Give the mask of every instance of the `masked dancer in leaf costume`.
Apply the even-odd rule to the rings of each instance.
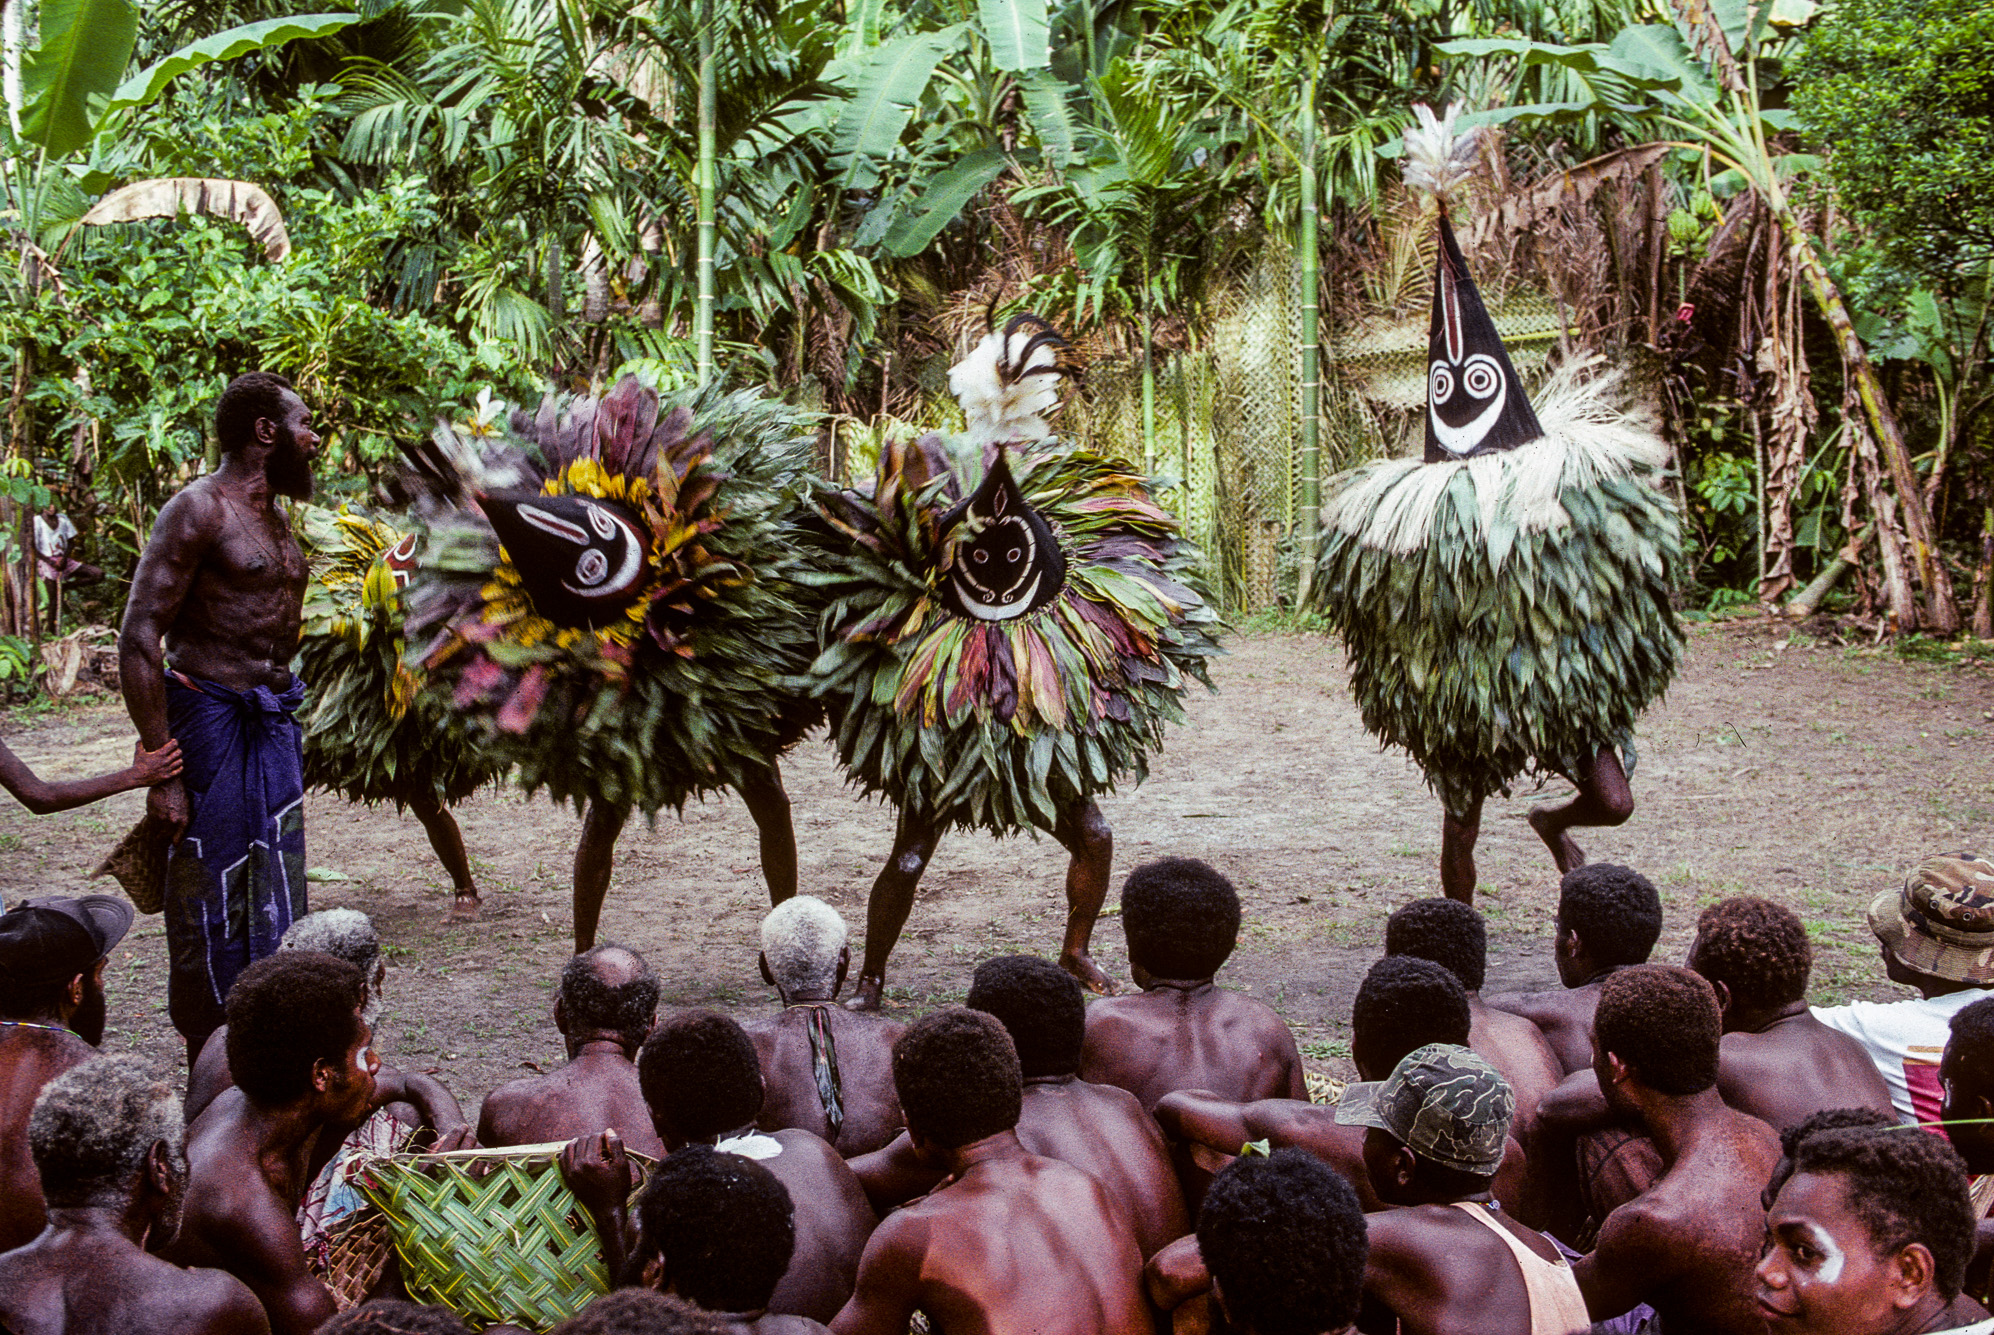
[[[633,809],[650,815],[727,786],[739,791],[758,826],[764,875],[775,903],[796,892],[796,846],[776,759],[822,712],[796,685],[815,650],[812,609],[799,603],[801,476],[815,439],[794,411],[750,392],[690,391],[669,405],[632,376],[600,398],[549,395],[535,415],[514,411],[505,440],[466,440],[444,426],[411,461],[440,500],[407,602],[411,664],[427,673],[452,717],[498,763],[516,764],[520,784],[585,809],[573,884],[576,946],[592,945],[619,835]]]
[[[1167,721],[1180,721],[1187,676],[1204,682],[1218,619],[1188,584],[1194,554],[1139,477],[1112,460],[1051,436],[1044,416],[1058,407],[1060,379],[1075,371],[1070,346],[1038,318],[1022,314],[988,336],[949,376],[970,428],[960,441],[932,435],[886,447],[870,494],[825,491],[819,509],[839,538],[829,559],[825,647],[812,670],[817,694],[830,707],[838,753],[854,782],[898,806],[896,842],[869,900],[865,957],[853,1007],[879,1006],[886,963],[940,836],[954,827],[981,827],[1001,836],[1031,828],[1049,832],[1071,855],[1066,881],[1068,915],[1060,962],[1096,992],[1112,986],[1089,956],[1091,933],[1109,881],[1113,833],[1093,799],[1127,778],[1142,779]]]
[[[294,505],[294,526],[313,573],[304,597],[300,655],[308,695],[303,709],[305,783],[370,805],[389,800],[416,815],[455,888],[451,920],[475,920],[482,906],[460,831],[449,809],[504,772],[487,755],[448,729],[448,702],[420,689],[421,678],[403,664],[402,593],[414,569],[420,536],[345,504],[336,511],[320,506]]]
[[[1562,805],[1536,807],[1528,818],[1564,872],[1585,862],[1569,831],[1575,825],[1618,825],[1631,814],[1632,733],[1638,714],[1664,691],[1677,666],[1683,641],[1669,601],[1680,552],[1679,515],[1658,483],[1669,452],[1651,429],[1608,404],[1611,375],[1584,381],[1575,367],[1556,376],[1534,410],[1468,274],[1448,218],[1446,196],[1466,178],[1476,150],[1474,133],[1455,138],[1453,112],[1439,121],[1423,105],[1406,139],[1405,180],[1439,198],[1439,255],[1431,320],[1424,459],[1387,459],[1341,475],[1327,487],[1319,585],[1323,607],[1346,641],[1356,698],[1369,731],[1411,754],[1444,804],[1441,880],[1447,896],[1469,902],[1477,882],[1473,854],[1483,803],[1529,767],[1561,774],[1578,790]]]

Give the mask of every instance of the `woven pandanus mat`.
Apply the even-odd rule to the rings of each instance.
[[[585,1213],[562,1182],[557,1161],[566,1141],[539,1145],[361,1158],[349,1169],[349,1181],[387,1219],[408,1291],[418,1301],[440,1304],[473,1322],[506,1322],[543,1330],[572,1316],[608,1287],[596,1239]],[[652,1160],[631,1153],[630,1158],[647,1172]]]

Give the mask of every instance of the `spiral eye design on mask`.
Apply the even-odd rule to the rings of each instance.
[[[1469,395],[1476,399],[1486,399],[1494,395],[1501,384],[1501,371],[1494,359],[1486,354],[1476,354],[1468,359],[1463,372],[1463,386]]]
[[[578,558],[575,568],[575,575],[577,583],[585,587],[591,587],[600,583],[608,573],[608,558],[600,549],[590,548]]]
[[[1451,368],[1444,364],[1436,363],[1430,369],[1429,403],[1445,403],[1454,393],[1454,377]]]
[[[609,514],[595,505],[585,505],[590,525],[599,537],[605,539],[614,537],[617,532],[616,524]]]

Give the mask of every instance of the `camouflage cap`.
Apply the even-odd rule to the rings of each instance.
[[[1881,891],[1870,904],[1867,915],[1871,928],[1885,948],[1902,963],[1919,972],[1955,982],[1994,986],[1994,863],[1970,852],[1928,858],[1917,866],[1902,889]]]
[[[1514,1113],[1514,1095],[1507,1081],[1493,1066],[1464,1046],[1431,1043],[1404,1057],[1385,1081],[1349,1085],[1335,1111],[1337,1124],[1374,1127],[1389,1132],[1419,1156],[1440,1166],[1471,1174],[1490,1175],[1499,1167]]]

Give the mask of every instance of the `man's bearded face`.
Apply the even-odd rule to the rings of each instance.
[[[266,464],[266,475],[275,494],[296,500],[309,500],[313,493],[315,484],[312,465],[320,440],[309,424],[309,411],[294,394],[285,394],[286,412],[277,422],[275,446]]]
[[[83,995],[77,1009],[68,1021],[68,1028],[93,1047],[101,1045],[106,1025],[107,1012],[105,991],[98,972],[94,969],[85,973]]]

